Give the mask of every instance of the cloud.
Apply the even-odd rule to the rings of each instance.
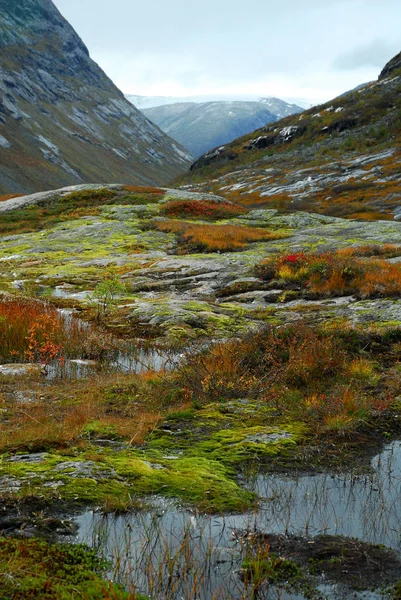
[[[357,69],[365,67],[374,67],[380,69],[400,50],[400,44],[397,42],[388,42],[381,38],[376,38],[367,44],[357,47],[338,56],[332,64],[334,69],[343,70],[348,70]]]
[[[401,49],[392,40],[399,40],[399,22],[401,18],[401,4],[398,0],[294,0],[203,0],[202,5],[186,0],[153,0],[149,3],[125,0],[52,0],[84,40],[92,56],[123,91],[147,95],[195,95],[215,93],[250,93],[278,95],[285,90],[287,96],[310,97],[311,102],[329,99],[333,93],[341,93],[375,77],[387,61]]]

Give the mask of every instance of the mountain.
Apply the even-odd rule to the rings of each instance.
[[[275,120],[276,116],[261,103],[255,102],[208,102],[206,103],[180,103],[145,109],[142,109],[144,114],[155,123],[166,133],[190,151],[194,156],[198,157],[209,149],[231,141],[235,138]]]
[[[166,133],[181,144],[197,157],[215,147],[229,142],[238,137],[283,117],[304,111],[303,107],[272,97],[261,98],[249,100],[225,99],[221,96],[209,96],[179,97],[158,96],[152,97],[133,95],[127,95],[126,98],[131,102]]]
[[[32,192],[52,187],[96,181],[160,184],[185,171],[193,158],[151,123],[131,104],[91,58],[85,45],[50,0],[0,0],[0,193],[17,193]]]
[[[401,53],[385,66],[377,81],[365,85],[322,105],[307,110],[300,115],[292,115],[204,154],[191,168],[191,173],[181,181],[189,190],[222,193],[225,197],[247,205],[294,210],[306,210],[328,215],[375,219],[391,219],[401,217]]]
[[[302,107],[296,104],[287,102],[278,98],[272,97],[263,97],[259,98],[259,102],[263,104],[269,111],[275,115],[277,119],[280,119],[290,115],[303,112],[306,107]]]

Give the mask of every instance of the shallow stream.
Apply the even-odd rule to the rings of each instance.
[[[401,554],[401,442],[397,441],[386,446],[382,452],[372,460],[372,472],[364,475],[348,474],[332,476],[325,474],[293,476],[261,474],[245,484],[262,498],[259,507],[254,513],[222,516],[204,516],[175,506],[172,502],[154,498],[149,512],[118,516],[106,516],[89,510],[78,518],[79,531],[78,539],[98,548],[113,561],[115,568],[112,576],[128,585],[134,584],[137,591],[148,594],[154,599],[188,600],[271,599],[296,600],[307,597],[302,594],[289,592],[273,586],[261,587],[257,591],[241,577],[241,562],[246,555],[247,541],[256,533],[272,533],[293,534],[312,538],[320,534],[341,535],[388,546]],[[320,581],[318,588],[324,598],[334,600],[362,598],[372,600],[387,597],[375,592],[356,592],[348,588]]]

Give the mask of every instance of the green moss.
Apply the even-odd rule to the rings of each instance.
[[[175,456],[174,459],[164,457],[162,452],[149,452],[142,455],[147,461],[139,459],[135,454],[129,453],[109,456],[110,463],[116,470],[117,474],[124,477],[129,481],[131,489],[138,494],[159,494],[169,497],[181,498],[185,502],[194,504],[204,510],[213,512],[232,511],[239,511],[249,507],[254,499],[253,495],[240,488],[232,479],[234,472],[219,462],[200,456]]]
[[[89,600],[99,600],[112,598],[116,600],[133,599],[132,595],[124,591],[120,586],[101,578],[109,565],[97,556],[96,551],[81,545],[56,544],[50,545],[40,540],[24,540],[0,538],[0,564],[1,596],[2,600],[33,600],[37,598],[52,600],[78,600],[82,598]],[[146,600],[143,596],[136,595],[136,600]]]
[[[82,435],[86,436],[90,438],[103,438],[112,440],[118,438],[118,436],[116,433],[115,427],[111,425],[106,425],[99,421],[93,421],[85,425],[82,431]]]
[[[273,457],[279,454],[283,454],[299,441],[301,427],[288,426],[284,429],[272,428],[268,428],[256,426],[247,428],[217,431],[208,439],[199,443],[193,450],[188,450],[189,454],[205,454],[216,460],[220,461],[224,464],[232,465],[242,462],[264,457]],[[291,428],[294,430],[298,429],[297,433],[290,433]]]
[[[105,505],[110,508],[123,506],[130,507],[133,498],[154,494],[177,498],[211,512],[232,511],[242,510],[250,506],[254,499],[253,495],[241,489],[233,480],[234,471],[221,463],[202,456],[181,456],[174,460],[164,457],[162,452],[155,451],[143,452],[131,450],[115,451],[100,452],[95,462],[85,461],[85,453],[76,456],[46,455],[40,462],[34,463],[21,457],[20,462],[3,462],[0,470],[0,474],[20,483],[21,488],[14,493],[16,497],[24,498],[28,496],[100,505]]]
[[[170,413],[167,417],[167,421],[175,421],[192,419],[196,417],[196,411],[193,409],[187,409],[189,410],[176,411],[178,412]]]
[[[176,444],[163,443],[163,439],[142,453],[137,451],[103,452],[91,466],[87,476],[77,476],[80,462],[85,467],[85,455],[77,456],[47,455],[40,463],[24,462],[21,456],[21,462],[3,462],[0,472],[23,483],[20,496],[37,495],[98,504],[102,504],[118,497],[128,501],[129,495],[162,494],[166,496],[180,498],[186,502],[195,504],[208,511],[241,510],[252,502],[252,496],[239,488],[233,479],[234,471],[231,464],[242,458],[239,442],[243,434],[230,432],[223,436],[216,435],[210,444],[200,442],[195,450],[186,452],[174,460],[164,457],[164,452],[175,449]],[[203,413],[202,420],[217,427],[224,417],[218,411],[214,412],[210,411],[207,417]],[[194,411],[175,414],[174,422],[194,416]],[[235,447],[223,462],[224,449],[229,447],[235,441]],[[66,462],[66,468],[56,468]]]

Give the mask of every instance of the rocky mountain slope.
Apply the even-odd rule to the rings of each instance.
[[[46,188],[91,181],[125,181],[129,183],[159,183],[167,181],[187,169],[192,157],[182,148],[171,140],[129,103],[103,71],[92,61],[84,44],[50,0],[0,0],[0,193],[34,192]]]
[[[206,103],[179,103],[144,109],[143,113],[166,133],[190,151],[194,156],[198,157],[208,150],[222,144],[227,143],[238,137],[278,119],[270,110],[267,105],[257,102],[208,102]]]
[[[401,196],[401,62],[400,54],[388,63],[377,80],[329,102],[262,128],[205,154],[193,165],[191,173],[182,183],[187,183],[189,190],[215,192],[246,205],[293,210],[305,210],[331,215],[373,219],[378,218],[392,219],[401,214],[400,200]]]

